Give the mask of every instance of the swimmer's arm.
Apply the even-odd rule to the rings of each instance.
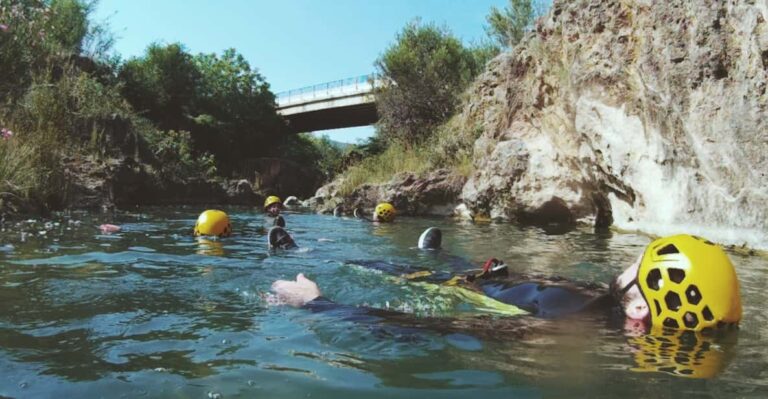
[[[295,281],[281,280],[276,281],[272,286],[272,290],[277,297],[278,301],[296,307],[301,307],[309,310],[313,312],[322,312],[341,317],[343,320],[350,321],[368,323],[376,323],[385,319],[395,319],[406,314],[388,310],[339,304],[323,296],[319,288],[315,282],[307,278],[302,274],[298,274]]]
[[[313,312],[337,317],[342,320],[367,325],[376,325],[387,329],[383,330],[392,334],[419,334],[428,331],[445,334],[454,332],[469,333],[473,335],[481,335],[485,334],[511,336],[519,337],[526,333],[538,321],[531,319],[524,320],[519,318],[499,318],[486,316],[458,319],[434,317],[416,317],[411,314],[384,309],[339,304],[323,296],[316,284],[299,273],[295,281],[280,280],[273,284],[273,289],[279,300],[290,305],[307,309]]]

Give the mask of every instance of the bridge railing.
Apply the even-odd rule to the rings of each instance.
[[[310,86],[278,93],[276,96],[276,101],[279,108],[301,103],[347,95],[360,94],[373,91],[377,86],[380,80],[380,76],[374,73]]]

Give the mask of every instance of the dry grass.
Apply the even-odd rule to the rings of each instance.
[[[28,197],[30,193],[37,189],[41,182],[42,173],[36,161],[37,155],[36,147],[20,143],[14,138],[7,140],[0,138],[0,194],[6,195],[10,194],[22,197]]]
[[[467,177],[474,173],[474,167],[472,159],[472,150],[475,141],[482,132],[481,126],[477,126],[467,129],[458,117],[454,117],[447,123],[439,127],[429,139],[419,146],[409,148],[399,144],[391,144],[383,153],[365,159],[360,163],[347,169],[342,175],[343,179],[339,191],[344,196],[351,194],[355,189],[364,184],[378,184],[390,181],[395,175],[405,172],[420,174],[432,170],[440,168],[451,169],[457,174]]]
[[[360,163],[347,169],[343,174],[343,182],[340,188],[341,195],[348,195],[361,185],[368,183],[374,184],[387,182],[398,173],[405,172],[421,173],[429,169],[430,165],[426,158],[422,153],[422,148],[407,148],[398,144],[392,144],[383,153],[365,159]]]

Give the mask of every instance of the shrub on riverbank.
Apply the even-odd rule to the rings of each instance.
[[[95,150],[90,146],[98,140],[98,134],[108,128],[112,120],[130,111],[117,92],[99,80],[109,63],[83,56],[85,49],[94,50],[90,54],[95,57],[102,48],[101,44],[91,47],[93,43],[107,43],[109,39],[102,38],[103,28],[88,21],[91,3],[72,0],[56,0],[48,2],[32,0],[16,1],[0,0],[0,88],[4,94],[0,101],[0,125],[15,132],[13,137],[3,139],[0,179],[0,186],[7,197],[22,201],[30,200],[46,207],[53,205],[63,192],[63,178],[62,157],[68,153]]]

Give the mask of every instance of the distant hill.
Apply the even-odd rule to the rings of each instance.
[[[332,145],[338,149],[343,151],[350,147],[354,145],[355,144],[341,142],[328,139],[331,144]]]

